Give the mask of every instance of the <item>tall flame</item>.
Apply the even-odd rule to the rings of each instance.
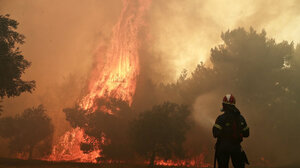
[[[143,17],[145,10],[149,7],[151,0],[123,0],[123,8],[119,19],[116,25],[114,26],[110,46],[105,54],[106,61],[104,61],[104,66],[101,60],[104,57],[102,52],[97,53],[97,65],[93,71],[89,83],[88,94],[79,101],[79,104],[81,108],[90,112],[94,112],[98,108],[95,101],[100,98],[117,98],[127,102],[131,105],[133,100],[132,100],[136,87],[137,76],[139,75],[138,36],[139,29],[143,24]],[[93,142],[93,145],[99,146],[100,142],[96,141],[91,137],[87,136],[82,128],[76,128],[65,133],[60,139],[59,144],[55,145],[50,156],[47,160],[64,161],[95,162],[97,157],[100,157],[100,149],[95,146],[95,150],[88,153],[83,153],[80,148],[81,143],[89,143]],[[112,113],[108,108],[107,113]]]
[[[113,29],[113,33],[111,43],[109,48],[106,54],[106,62],[103,68],[100,61],[95,70],[94,76],[91,78],[89,88],[89,93],[81,100],[80,105],[82,108],[87,110],[95,107],[94,103],[97,98],[110,97],[121,99],[128,102],[131,106],[133,96],[135,92],[136,86],[136,82],[139,71],[138,42],[138,32],[140,27],[143,23],[142,17],[143,17],[145,11],[149,5],[150,0],[138,0],[140,6],[137,9],[133,3],[136,1],[124,0],[124,7],[122,11],[118,22]],[[101,57],[101,53],[98,53],[98,56]]]

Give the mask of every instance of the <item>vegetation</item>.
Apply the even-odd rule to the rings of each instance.
[[[278,147],[276,149],[278,153],[286,151],[296,159],[297,153],[292,151],[294,146],[298,146],[300,141],[300,137],[295,133],[299,127],[299,122],[300,116],[297,112],[299,108],[300,81],[297,76],[300,72],[300,45],[295,47],[293,43],[289,43],[285,41],[278,43],[273,39],[267,38],[265,31],[257,32],[253,29],[246,30],[243,28],[238,28],[233,30],[224,32],[221,36],[224,43],[211,49],[211,58],[212,67],[208,67],[203,64],[199,64],[191,74],[184,70],[177,82],[169,84],[154,85],[146,84],[151,92],[147,92],[144,97],[140,95],[138,100],[137,98],[135,104],[150,104],[147,100],[156,100],[151,102],[152,105],[168,101],[174,102],[178,104],[185,104],[190,107],[198,105],[205,105],[205,103],[194,104],[197,98],[204,95],[203,101],[206,102],[211,100],[215,101],[209,107],[200,110],[205,110],[208,116],[214,114],[212,106],[220,106],[222,97],[227,93],[233,93],[237,99],[237,104],[250,122],[251,130],[255,131],[257,136],[250,145],[254,152],[249,154],[250,157],[260,155],[269,158],[274,157],[274,145]],[[132,112],[120,111],[113,111],[118,115],[110,116],[101,112],[95,113],[96,117],[90,117],[88,124],[92,128],[102,129],[104,133],[116,132],[116,135],[125,135],[115,139],[121,138],[126,139],[126,145],[128,142],[126,135],[129,129],[131,133],[132,148],[139,154],[152,161],[152,165],[155,157],[169,158],[176,156],[180,156],[181,145],[185,138],[190,141],[183,145],[189,145],[189,157],[195,157],[201,154],[203,144],[209,144],[213,145],[210,138],[211,133],[202,127],[200,123],[196,123],[191,130],[192,133],[182,131],[175,135],[176,131],[173,132],[167,116],[172,113],[172,109],[162,110],[159,108],[168,108],[161,105],[156,105],[152,109],[140,114],[138,118],[132,122],[134,126],[128,128],[128,124],[132,119]],[[111,140],[111,147],[115,144],[116,148],[109,148],[115,152],[120,141]],[[181,136],[180,141],[176,144],[174,136]],[[255,148],[262,145],[266,148],[264,151]],[[167,131],[170,137],[162,138]],[[287,137],[292,137],[287,144]],[[213,156],[212,152],[207,154],[207,156]],[[205,100],[207,96],[212,98]],[[172,143],[165,145],[167,141]],[[172,148],[177,145],[178,149]],[[126,119],[126,115],[131,116]],[[120,125],[115,123],[125,123]],[[96,129],[92,129],[95,134]],[[121,131],[111,131],[119,129]],[[269,136],[264,136],[266,132]],[[96,134],[99,135],[100,131]]]
[[[150,158],[150,165],[153,166],[156,156],[167,160],[176,157],[183,158],[184,156],[183,142],[185,141],[185,135],[190,125],[188,118],[190,111],[187,106],[167,102],[160,105],[157,105],[152,108],[152,110],[141,113],[137,119],[133,121],[131,131],[133,142],[133,147],[137,153],[147,158]]]
[[[5,96],[9,97],[18,96],[24,92],[32,92],[35,88],[35,81],[25,81],[21,79],[22,75],[28,67],[29,68],[31,63],[25,59],[22,53],[19,49],[18,45],[20,45],[24,43],[25,36],[15,31],[17,28],[19,23],[14,20],[9,18],[9,15],[0,15],[0,80],[0,97],[2,100]],[[0,109],[1,111],[1,106]]]
[[[248,31],[243,28],[238,28],[233,30],[224,32],[221,36],[224,43],[211,49],[211,59],[212,67],[207,67],[203,64],[199,64],[193,72],[189,75],[183,74],[180,80],[173,84],[163,85],[158,89],[162,98],[160,101],[168,100],[189,105],[193,105],[197,97],[204,95],[212,100],[217,100],[214,105],[220,106],[222,96],[228,93],[233,93],[237,99],[237,104],[250,122],[250,126],[256,134],[256,138],[252,143],[253,155],[262,155],[270,158],[274,157],[274,147],[275,145],[278,153],[282,153],[282,150],[286,151],[285,155],[292,155],[296,160],[297,152],[292,152],[294,147],[299,145],[300,140],[300,136],[294,134],[300,126],[300,113],[297,112],[300,107],[300,82],[299,78],[300,70],[300,45],[295,47],[293,42],[289,43],[287,41],[277,42],[273,39],[267,38],[265,31],[257,32],[252,28]],[[259,146],[265,146],[264,151],[255,148]],[[213,113],[211,106],[205,110]],[[199,134],[205,134],[205,132],[199,128]],[[287,137],[291,137],[289,141],[287,142]],[[203,103],[198,105],[204,105]],[[202,141],[197,142],[202,143]]]
[[[227,93],[233,93],[237,99],[237,105],[247,112],[247,119],[251,128],[256,134],[256,138],[252,140],[251,146],[256,156],[263,156],[267,158],[275,158],[278,153],[288,156],[297,162],[298,154],[294,147],[300,145],[300,137],[298,133],[300,114],[298,110],[300,106],[300,50],[300,45],[295,46],[293,42],[277,42],[273,39],[267,37],[265,31],[257,32],[253,29],[239,28],[222,33],[221,37],[223,43],[211,49],[210,59],[212,67],[208,67],[201,63],[189,74],[185,69],[176,83],[155,85],[150,82],[145,82],[146,87],[136,99],[132,108],[125,102],[115,99],[99,99],[97,104],[98,108],[93,114],[77,106],[64,109],[67,119],[72,127],[82,127],[88,135],[98,138],[105,136],[107,142],[101,145],[103,159],[112,160],[129,160],[135,157],[136,153],[151,161],[149,165],[154,165],[155,158],[169,159],[178,158],[183,158],[186,153],[184,145],[186,139],[199,139],[199,141],[191,141],[189,145],[199,147],[203,141],[211,141],[206,130],[196,125],[193,129],[194,134],[187,134],[191,125],[188,117],[191,113],[188,107],[196,106],[196,101],[199,96],[209,96],[218,101],[214,105],[219,107],[223,95]],[[0,98],[18,96],[24,92],[32,92],[35,88],[35,81],[25,81],[21,79],[26,69],[30,67],[30,62],[25,59],[18,47],[24,43],[24,36],[15,31],[19,25],[17,21],[10,19],[8,15],[0,15]],[[10,148],[12,152],[19,153],[27,152],[29,159],[33,157],[34,152],[38,147],[45,155],[51,147],[53,128],[50,118],[46,114],[43,105],[36,108],[26,109],[23,113],[14,117],[0,118],[0,136],[10,139]],[[82,144],[82,150],[89,152],[93,146],[89,144]],[[203,152],[195,148],[188,152],[196,156]],[[264,146],[264,151],[254,148]],[[134,111],[136,106],[143,110]],[[212,112],[212,108],[203,109]],[[195,133],[203,135],[199,138]],[[110,110],[114,115],[107,114]],[[151,110],[144,110],[151,107],[153,106]],[[206,104],[200,101],[200,105]]]
[[[113,161],[133,159],[133,151],[130,147],[129,132],[129,123],[134,118],[134,114],[128,103],[118,99],[110,99],[101,99],[97,100],[98,109],[92,113],[87,112],[89,111],[84,110],[77,106],[73,108],[68,108],[64,109],[67,119],[70,123],[73,128],[79,127],[84,128],[86,134],[93,137],[98,138],[104,136],[107,140],[106,144],[101,144],[102,154],[104,160],[115,160]],[[87,152],[92,150],[93,145],[86,144],[82,144],[82,149]],[[115,115],[108,114],[109,111],[114,114]]]
[[[28,156],[29,160],[33,158],[33,153],[36,148],[38,148],[37,152],[41,156],[48,154],[51,150],[53,130],[53,126],[50,119],[45,112],[46,112],[45,108],[41,104],[36,108],[30,108],[26,109],[23,113],[14,117],[6,117],[0,119],[0,136],[4,138],[9,138],[9,147],[12,152],[18,153],[24,156]]]
[[[14,96],[19,96],[23,92],[31,92],[35,87],[35,81],[25,81],[21,79],[21,77],[25,70],[30,66],[30,62],[26,60],[17,46],[24,43],[25,36],[15,31],[17,28],[19,23],[16,21],[9,18],[9,15],[0,15],[0,73],[0,97],[2,98],[5,96],[9,97]]]

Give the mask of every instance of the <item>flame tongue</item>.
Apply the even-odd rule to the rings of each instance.
[[[80,103],[81,108],[86,109],[96,108],[94,103],[97,98],[110,97],[121,99],[128,102],[131,106],[132,101],[132,97],[135,91],[136,85],[136,80],[139,73],[138,43],[138,31],[140,27],[143,23],[142,17],[146,8],[149,6],[149,1],[139,1],[140,5],[137,9],[135,6],[134,1],[124,0],[124,7],[121,13],[120,19],[113,29],[113,33],[110,47],[106,54],[106,62],[103,68],[99,71],[101,64],[99,63],[94,75],[90,81],[89,94],[82,99]],[[99,57],[101,57],[101,53],[98,53]]]
[[[101,60],[103,57],[103,53],[97,52],[97,65],[93,71],[91,79],[89,81],[89,92],[79,103],[80,107],[90,113],[101,107],[97,107],[94,100],[101,98],[116,98],[128,102],[131,106],[133,94],[135,93],[137,76],[139,75],[138,39],[138,32],[143,22],[142,18],[146,9],[149,7],[151,0],[139,0],[135,1],[131,0],[123,0],[124,6],[117,24],[114,26],[110,46],[105,54],[106,58],[105,65]],[[59,143],[53,147],[52,153],[47,160],[64,161],[95,162],[97,157],[100,157],[100,142],[93,140],[93,138],[85,134],[83,128],[76,128],[65,133],[65,135],[61,137]],[[91,143],[95,146],[94,151],[87,153],[83,153],[80,148],[81,143]],[[105,112],[112,113],[109,109]]]

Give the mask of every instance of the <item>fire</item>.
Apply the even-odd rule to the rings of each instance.
[[[180,166],[189,167],[201,167],[205,168],[213,166],[210,164],[205,162],[205,156],[204,154],[200,154],[200,155],[192,159],[184,160],[179,160],[175,161],[173,160],[157,160],[155,163],[155,165],[166,166],[176,166],[182,167]]]
[[[26,160],[28,159],[29,155],[28,153],[22,152],[21,153],[17,153],[16,156],[17,159]]]
[[[99,61],[97,66],[89,83],[89,93],[81,100],[80,105],[83,109],[95,109],[95,105],[94,103],[97,98],[110,97],[121,99],[127,102],[131,105],[133,96],[135,92],[137,76],[139,75],[139,70],[138,43],[138,32],[139,28],[143,23],[143,16],[145,11],[150,4],[150,0],[140,0],[138,1],[140,5],[139,8],[134,7],[134,1],[124,0],[124,7],[122,11],[118,22],[113,29],[113,33],[110,46],[106,54],[106,62],[103,68],[100,61]],[[98,57],[102,57],[101,53],[98,53]]]
[[[82,129],[78,127],[76,128],[66,132],[60,139],[60,140],[59,144],[54,147],[50,156],[47,160],[58,160],[67,161],[86,162],[96,162],[96,158],[99,158],[101,150],[97,147],[99,147],[99,141],[95,138],[90,137],[85,134],[83,129]],[[93,145],[96,149],[88,153],[84,153],[80,148],[82,143],[93,144]],[[61,156],[58,159],[57,156]]]
[[[137,78],[139,74],[139,60],[138,49],[139,45],[138,40],[138,33],[140,28],[143,24],[143,17],[145,10],[149,7],[151,0],[139,0],[135,1],[131,0],[123,0],[123,7],[121,14],[117,23],[114,27],[112,33],[112,38],[108,49],[106,53],[98,52],[97,55],[97,65],[92,72],[88,87],[88,94],[82,98],[79,102],[81,108],[88,111],[88,113],[93,113],[97,108],[106,109],[107,113],[112,114],[111,110],[104,107],[97,107],[95,101],[100,98],[114,98],[121,99],[131,105],[133,100],[132,99],[135,92]],[[96,162],[96,158],[100,157],[100,151],[99,147],[102,142],[97,141],[91,137],[87,136],[82,128],[75,128],[65,133],[60,139],[59,143],[54,146],[52,153],[47,160],[62,161]],[[95,147],[94,151],[85,154],[80,148],[81,143],[92,143]],[[103,62],[102,58],[106,58],[103,66]]]

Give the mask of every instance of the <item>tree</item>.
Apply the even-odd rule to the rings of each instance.
[[[243,28],[238,28],[224,32],[220,35],[223,43],[211,49],[211,54],[210,58],[212,65],[212,69],[199,64],[190,76],[178,82],[171,87],[167,85],[165,90],[169,89],[165,97],[176,98],[178,103],[184,103],[190,105],[194,104],[197,97],[203,96],[201,102],[198,103],[198,107],[205,106],[205,97],[212,97],[216,107],[220,106],[222,96],[227,93],[233,93],[237,99],[237,104],[240,108],[242,113],[246,116],[256,137],[252,142],[252,155],[258,156],[260,155],[269,158],[276,157],[274,153],[283,153],[295,158],[299,155],[293,148],[300,145],[300,135],[293,132],[297,132],[300,125],[299,101],[300,85],[299,75],[300,65],[300,49],[299,45],[295,48],[294,43],[285,41],[277,42],[273,38],[268,38],[265,31],[258,32],[251,28],[248,31]],[[214,107],[208,107],[204,110],[209,114],[214,114]],[[254,152],[254,149],[263,145],[265,150],[258,150]],[[199,134],[203,135],[206,131],[198,130]],[[210,120],[212,116],[206,116]]]
[[[87,135],[91,136],[101,141],[100,138],[105,138],[106,142],[100,146],[101,150],[101,155],[103,160],[117,161],[121,161],[132,159],[133,153],[130,147],[129,139],[128,135],[129,123],[132,119],[134,114],[131,109],[127,102],[123,101],[119,99],[111,98],[101,98],[96,101],[96,105],[97,109],[91,113],[86,110],[84,110],[77,105],[73,108],[66,108],[63,110],[66,114],[66,118],[70,123],[73,128],[79,127],[83,129]],[[94,147],[93,144],[81,144],[81,150],[87,153],[93,150]]]
[[[42,154],[46,154],[51,151],[51,146],[53,131],[54,131],[53,126],[51,120],[45,112],[46,111],[43,105],[39,105],[36,109],[35,107],[26,109],[23,113],[14,117],[6,117],[0,119],[0,136],[6,138],[10,139],[9,145],[10,151],[18,153],[27,154],[29,159],[32,159],[35,147],[39,147],[39,149],[44,149]]]
[[[164,159],[179,158],[185,157],[184,156],[183,142],[185,141],[185,135],[190,126],[188,119],[190,112],[187,106],[175,104],[176,103],[165,102],[165,103],[158,105],[153,106],[152,110],[141,113],[137,119],[133,121],[131,127],[132,143],[133,147],[138,154],[147,158],[150,158],[150,166],[154,165],[155,160],[156,156]]]
[[[9,15],[0,15],[0,80],[0,98],[17,96],[24,92],[32,92],[35,87],[35,81],[25,81],[21,79],[21,76],[30,65],[31,63],[25,59],[21,52],[17,46],[24,43],[24,39],[25,39],[24,35],[20,34],[14,30],[18,29],[17,28],[19,23],[16,21],[9,18]]]

